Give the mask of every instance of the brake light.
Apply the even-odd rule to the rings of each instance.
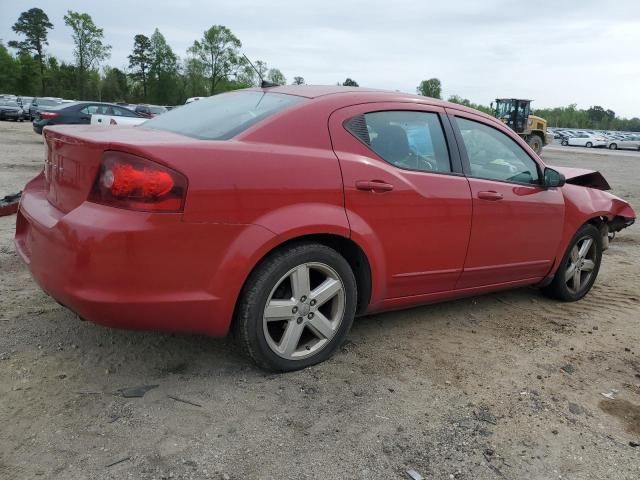
[[[54,118],[58,116],[58,113],[52,112],[40,112],[40,117],[43,119],[50,119]]]
[[[122,152],[108,151],[104,153],[101,167],[88,199],[93,202],[120,208],[134,210],[160,212],[183,212],[187,188],[187,179],[179,172],[149,160]]]

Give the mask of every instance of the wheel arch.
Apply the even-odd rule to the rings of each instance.
[[[249,279],[255,270],[268,258],[275,253],[296,244],[305,243],[317,243],[332,248],[342,255],[349,264],[355,276],[358,295],[358,299],[356,307],[356,316],[365,313],[371,300],[372,284],[372,273],[370,261],[363,248],[352,239],[335,233],[311,233],[282,239],[279,243],[272,245],[254,262],[245,278],[235,301],[233,316],[231,322],[232,330],[237,316],[237,311]]]

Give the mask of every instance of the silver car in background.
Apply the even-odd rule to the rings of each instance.
[[[608,142],[607,147],[612,150],[621,149],[640,150],[640,135],[632,135],[634,136],[629,136],[622,139],[618,139],[612,140]]]

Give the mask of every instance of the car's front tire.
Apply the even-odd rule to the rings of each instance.
[[[554,276],[552,283],[542,290],[546,295],[559,300],[570,302],[579,300],[585,296],[592,287],[598,274],[602,257],[602,237],[600,231],[594,225],[585,224],[577,231],[569,245]]]
[[[562,146],[568,146],[568,142],[567,140],[563,140],[561,143]]]
[[[614,150],[616,150],[618,148],[616,143],[613,143],[609,145],[609,149]]]
[[[593,145],[592,142],[588,142],[584,145],[588,148],[592,148]]]
[[[357,303],[357,289],[355,277],[347,261],[332,248],[316,243],[298,243],[270,254],[251,274],[243,290],[234,321],[234,333],[241,348],[262,368],[278,371],[292,371],[316,364],[329,358],[342,343],[352,325]]]

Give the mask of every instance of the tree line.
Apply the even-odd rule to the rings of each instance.
[[[111,53],[111,46],[106,43],[103,29],[97,26],[89,14],[70,11],[64,16],[64,23],[70,30],[74,45],[74,62],[65,62],[45,53],[49,31],[55,27],[45,12],[38,7],[22,12],[12,28],[20,40],[10,40],[6,47],[0,40],[0,92],[29,96],[49,96],[73,99],[89,99],[107,101],[141,102],[168,105],[180,104],[190,97],[211,95],[225,91],[258,85],[260,77],[277,84],[286,84],[286,78],[278,68],[270,68],[262,59],[251,62],[241,54],[242,42],[224,25],[213,25],[188,49],[186,58],[179,58],[158,28],[149,34],[139,33],[132,38],[132,50],[126,71],[105,64]],[[293,84],[305,84],[304,77],[295,76]],[[14,55],[9,49],[16,50]]]
[[[576,104],[571,104],[565,107],[561,107],[537,109],[532,109],[532,113],[546,119],[549,127],[570,128],[577,128],[601,130],[615,130],[640,132],[640,118],[636,117],[629,119],[617,117],[614,111],[598,106],[592,106],[587,109],[578,109]],[[417,88],[417,94],[442,99],[442,86],[440,80],[436,78],[422,81]],[[474,103],[469,100],[458,95],[453,95],[446,99],[450,102],[467,106],[491,115],[494,114],[493,107]]]
[[[242,43],[227,26],[213,25],[188,48],[186,58],[179,58],[157,27],[151,34],[139,33],[132,38],[132,49],[126,71],[104,64],[110,58],[111,48],[105,41],[103,29],[98,27],[89,14],[70,11],[64,16],[64,23],[70,30],[74,45],[74,63],[61,61],[45,52],[49,31],[55,27],[41,8],[32,8],[22,13],[12,27],[19,39],[9,41],[6,47],[0,40],[0,92],[29,96],[51,96],[72,99],[87,99],[113,102],[150,103],[164,105],[182,104],[189,97],[212,95],[226,91],[259,85],[260,77],[276,84],[286,84],[287,79],[278,68],[271,68],[262,60],[251,61],[242,54]],[[549,126],[575,128],[640,131],[640,118],[627,119],[617,117],[614,111],[598,106],[580,110],[573,104],[569,106],[534,110],[535,114],[547,119]],[[442,84],[438,78],[421,81],[416,90],[418,94],[440,99],[442,95]],[[446,100],[493,114],[492,107],[475,103],[458,95],[452,95]],[[358,82],[348,77],[341,85],[359,87]],[[292,84],[305,84],[303,76],[294,76]]]

